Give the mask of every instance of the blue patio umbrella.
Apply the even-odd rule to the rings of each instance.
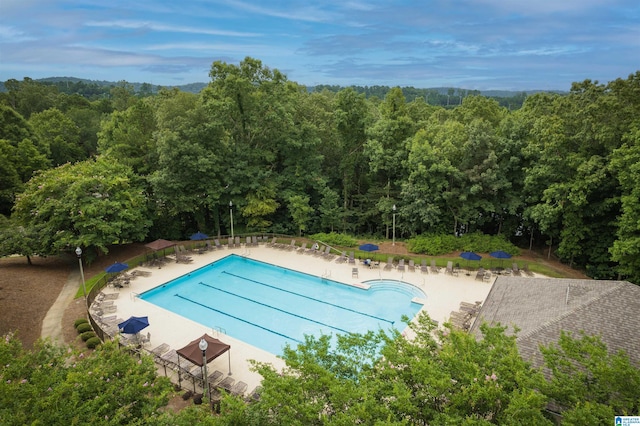
[[[474,261],[478,261],[482,259],[482,256],[479,255],[474,252],[462,252],[459,256],[466,260],[467,260],[467,266],[468,268],[469,261],[473,260]]]
[[[359,246],[359,250],[365,251],[369,252],[379,250],[379,248],[377,245],[369,243],[367,243]]]
[[[147,316],[139,317],[132,316],[124,321],[118,324],[118,327],[121,333],[132,334],[136,334],[145,328],[149,326],[148,318]]]
[[[117,262],[113,264],[104,269],[108,273],[116,273],[121,272],[129,268],[128,264],[124,263]]]
[[[490,253],[490,256],[497,259],[501,259],[501,263],[500,264],[502,268],[502,260],[504,259],[508,259],[512,257],[510,254],[505,252],[501,250],[497,250],[499,251],[494,251]]]
[[[463,252],[459,255],[464,259],[469,261],[472,260],[481,260],[482,258],[481,256],[473,252]]]
[[[193,240],[204,240],[208,238],[209,238],[209,236],[199,231],[198,232],[191,235],[190,239]]]

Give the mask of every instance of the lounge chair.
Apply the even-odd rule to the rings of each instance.
[[[335,258],[335,254],[334,256],[331,252],[331,247],[329,246],[327,246],[324,252],[322,255],[326,260],[331,261]]]
[[[436,262],[435,260],[431,260],[431,265],[430,269],[432,273],[439,273],[440,268],[438,266],[437,268]]]
[[[258,243],[258,237],[256,236],[252,236],[252,246],[258,247],[256,246],[260,245]]]
[[[271,247],[275,247],[277,239],[277,237],[273,237],[271,241],[267,243],[267,246]]]
[[[239,248],[240,246],[241,248],[240,238],[241,237],[235,237],[235,247]]]
[[[353,251],[352,250],[349,254],[348,264],[355,264],[355,256]]]
[[[307,243],[305,242],[295,251],[299,254],[303,254],[307,249]]]
[[[216,249],[221,249],[223,248],[221,244],[220,243],[219,239],[215,239],[214,242],[214,246],[215,244]]]
[[[424,273],[428,273],[428,269],[426,259],[423,259],[421,263],[421,272]]]
[[[244,395],[248,386],[247,383],[243,382],[244,381],[239,381],[232,386],[230,393],[233,395],[237,396]]]
[[[234,242],[232,237],[228,237],[228,248],[231,249],[235,247]]]
[[[388,257],[387,264],[385,265],[384,270],[390,270],[394,268],[393,261],[393,257]]]
[[[454,269],[452,261],[448,261],[445,273],[453,276],[457,276],[458,274],[457,269]]]
[[[347,260],[347,256],[346,252],[342,252],[340,256],[336,259],[336,263],[345,263]]]
[[[297,248],[296,244],[296,240],[294,239],[292,239],[289,245],[285,247],[287,251],[292,251]]]
[[[480,280],[481,282],[484,278],[485,272],[484,268],[480,267],[477,271],[475,280]]]
[[[408,266],[408,270],[412,272],[415,272],[415,265],[414,260],[409,260]]]
[[[530,271],[528,265],[529,264],[524,264],[523,269],[522,269],[525,274],[530,277],[535,275]]]
[[[320,256],[324,253],[325,249],[325,246],[320,246],[320,248],[312,253],[314,254],[312,255],[316,256]]]
[[[512,268],[513,275],[517,276],[521,276],[521,271],[520,271],[517,263],[513,263]]]
[[[249,247],[252,246],[252,241],[251,236],[247,236],[245,242],[245,247]]]
[[[404,259],[400,259],[398,264],[396,268],[399,271],[404,272],[405,270],[405,261]]]

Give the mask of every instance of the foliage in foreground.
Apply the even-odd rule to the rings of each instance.
[[[16,339],[8,335],[0,345],[0,424],[96,424],[195,425],[341,425],[364,424],[379,425],[440,424],[489,425],[554,425],[545,412],[550,401],[563,410],[562,425],[599,425],[611,421],[614,415],[634,415],[640,408],[640,369],[632,365],[625,354],[609,354],[598,337],[562,335],[557,343],[542,349],[547,377],[520,358],[515,337],[506,335],[505,328],[482,326],[483,339],[447,328],[438,331],[427,315],[423,313],[412,327],[416,337],[408,341],[396,331],[349,335],[309,337],[296,349],[286,348],[283,355],[287,367],[278,371],[270,364],[254,362],[254,367],[263,377],[261,399],[250,404],[228,395],[223,398],[220,416],[213,416],[206,405],[188,407],[177,413],[163,409],[170,387],[166,378],[157,378],[152,359],[147,356],[138,361],[109,342],[86,358],[39,341],[33,352],[24,351]]]
[[[19,340],[8,334],[0,342],[0,423],[4,425],[47,424],[56,425],[89,424],[117,425],[122,424],[143,424],[149,419],[157,415],[160,408],[166,405],[171,386],[167,379],[157,376],[153,359],[145,357],[139,360],[122,351],[113,343],[105,343],[92,354],[87,356],[41,341],[37,342],[32,351],[24,350]]]

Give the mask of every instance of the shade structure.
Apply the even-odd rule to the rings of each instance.
[[[501,250],[497,250],[499,251],[494,251],[490,253],[490,256],[493,258],[500,259],[500,266],[502,269],[502,262],[504,259],[508,259],[512,257],[510,254],[505,252]]]
[[[226,352],[228,353],[229,373],[231,375],[230,356],[230,345],[226,344],[218,339],[212,337],[205,333],[204,335],[192,341],[182,348],[177,350],[178,358],[178,365],[181,357],[186,359],[198,366],[203,366],[203,356],[202,351],[198,345],[203,338],[208,344],[205,354],[206,362],[207,364]]]
[[[208,235],[201,232],[199,232],[192,234],[190,237],[191,240],[197,240],[195,241],[204,240],[210,237]]]
[[[161,250],[175,245],[175,243],[167,240],[161,239],[159,239],[145,245],[145,247],[147,247],[153,250]]]
[[[469,261],[472,260],[480,260],[483,258],[482,257],[474,252],[463,252],[459,255],[464,259]]]
[[[121,333],[132,334],[137,334],[143,329],[149,326],[148,318],[147,316],[141,317],[137,317],[133,316],[128,319],[117,325]]]
[[[107,273],[117,273],[125,270],[129,268],[128,264],[124,263],[117,262],[113,264],[108,266],[105,270]]]
[[[497,250],[499,251],[494,251],[490,253],[490,256],[494,258],[501,259],[508,259],[512,257],[510,254],[505,252],[501,250]]]
[[[359,250],[365,251],[369,252],[379,250],[379,248],[377,245],[369,243],[367,243],[359,246]]]

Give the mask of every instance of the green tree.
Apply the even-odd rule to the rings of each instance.
[[[298,195],[294,195],[289,198],[289,202],[288,206],[293,222],[298,228],[298,233],[301,237],[303,231],[307,230],[307,224],[313,211],[313,208],[309,206],[309,197]]]
[[[17,197],[14,213],[17,223],[37,235],[38,247],[36,254],[53,254],[79,246],[91,248],[104,253],[110,244],[144,240],[151,222],[148,217],[146,199],[139,181],[128,167],[103,158],[73,164],[66,164],[57,168],[48,170],[34,177],[26,184],[24,192]]]
[[[59,110],[53,108],[42,112],[33,114],[30,118],[29,122],[41,146],[39,150],[46,153],[53,166],[58,166],[65,163],[70,162],[80,161],[86,158],[81,145],[79,129],[74,122]]]
[[[168,379],[157,377],[155,365],[151,357],[143,356],[139,361],[128,353],[119,349],[115,342],[107,342],[87,356],[40,340],[31,351],[24,350],[19,340],[9,334],[0,340],[0,420],[3,425],[48,424],[101,424],[105,425],[144,424],[158,416],[161,408],[166,405],[171,387]]]

